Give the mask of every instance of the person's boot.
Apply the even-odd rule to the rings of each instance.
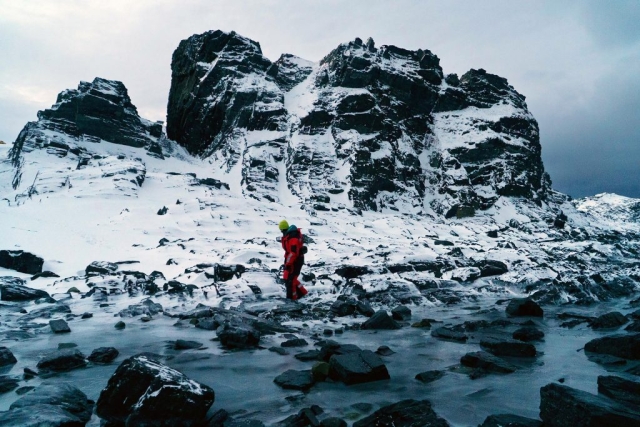
[[[308,292],[305,287],[301,284],[300,284],[297,286],[296,293],[297,298],[301,298],[307,295],[308,293]]]

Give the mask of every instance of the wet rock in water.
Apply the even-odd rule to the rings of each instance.
[[[535,357],[536,353],[536,349],[534,345],[522,341],[507,339],[502,339],[489,337],[480,341],[480,346],[487,351],[497,356],[520,357]]]
[[[117,271],[119,267],[118,264],[113,263],[105,261],[94,261],[88,265],[85,269],[86,275],[106,275],[111,274]]]
[[[280,355],[288,355],[289,353],[287,350],[281,347],[280,347],[273,346],[269,348],[269,351],[274,352]]]
[[[487,372],[506,373],[510,373],[515,372],[517,368],[504,360],[485,351],[469,352],[461,358],[461,364],[468,367],[480,369]]]
[[[215,318],[211,317],[207,317],[207,318],[198,319],[198,321],[195,325],[196,328],[207,330],[216,330],[221,324],[219,320]]]
[[[57,350],[48,354],[37,363],[37,368],[42,371],[49,371],[62,372],[84,367],[86,364],[85,356],[77,349],[66,349],[62,350]]]
[[[627,364],[627,360],[622,358],[605,354],[587,353],[587,358],[592,362],[597,363],[603,365],[611,365],[609,366],[623,365]]]
[[[544,332],[532,326],[527,326],[518,329],[514,331],[512,337],[517,340],[527,342],[540,340],[544,338]]]
[[[17,360],[13,354],[8,348],[3,346],[4,347],[0,347],[0,367],[2,367],[10,365],[17,363]]]
[[[386,367],[378,355],[368,350],[340,355],[333,355],[329,361],[330,368],[329,373],[329,377],[336,381],[341,381],[348,385],[390,379],[390,377]]]
[[[311,370],[298,371],[296,370],[288,370],[275,378],[274,382],[281,387],[285,389],[288,389],[305,391],[311,388],[315,383],[315,381]]]
[[[325,381],[329,374],[330,367],[329,363],[325,362],[316,362],[313,367],[311,371],[314,379],[316,382]]]
[[[25,322],[40,318],[50,318],[55,315],[60,314],[70,314],[71,310],[69,306],[61,303],[57,303],[51,305],[40,308],[33,310],[27,314],[19,318],[19,322]]]
[[[281,343],[281,346],[286,348],[287,347],[300,347],[307,346],[308,342],[304,339],[300,338],[294,338],[285,341]]]
[[[540,389],[540,416],[545,427],[574,427],[609,426],[640,427],[640,414],[608,398],[595,395],[584,391],[571,388],[560,384],[550,383]]]
[[[226,323],[218,328],[216,332],[221,344],[225,347],[231,349],[242,349],[258,347],[261,335],[257,330],[245,325],[233,325]]]
[[[88,319],[93,317],[93,314],[89,312],[86,312],[82,314],[81,319]]]
[[[67,333],[71,332],[71,331],[66,321],[62,319],[58,319],[54,320],[50,320],[49,323],[50,327],[53,332],[57,334],[60,333]]]
[[[509,414],[501,414],[497,415],[491,415],[487,417],[483,423],[478,427],[542,427],[542,422],[538,420],[527,418],[521,416]]]
[[[602,394],[622,403],[640,407],[640,382],[632,381],[616,376],[598,376],[597,382],[598,386],[598,393]]]
[[[186,426],[202,421],[215,398],[214,392],[210,387],[192,380],[181,373],[144,356],[138,355],[126,359],[116,370],[101,393],[96,406],[96,414],[101,418],[114,424],[157,426],[165,425]]]
[[[432,325],[430,320],[426,319],[423,319],[418,322],[413,323],[410,327],[427,329],[431,328]]]
[[[195,341],[191,341],[179,339],[174,343],[174,349],[177,350],[198,349],[202,347],[203,345],[202,343]]]
[[[321,424],[316,417],[324,411],[317,405],[313,405],[309,408],[304,408],[300,410],[297,414],[292,415],[281,421],[275,424],[280,427],[303,427],[310,426],[314,427],[322,425]]]
[[[334,332],[333,331],[332,329],[326,328],[325,330],[324,328],[323,335],[326,336],[332,336]]]
[[[362,324],[361,329],[376,330],[392,330],[399,329],[402,327],[396,321],[391,318],[385,310],[380,310]]]
[[[115,359],[119,355],[119,351],[113,347],[99,347],[101,348],[94,349],[91,354],[88,358],[88,360],[94,363],[100,363],[105,364],[109,363]]]
[[[517,298],[510,301],[506,308],[506,314],[510,316],[516,317],[520,316],[543,317],[543,311],[541,307],[534,301],[528,298]]]
[[[6,277],[0,277],[0,300],[5,301],[29,301],[43,298],[50,302],[54,302],[54,301],[47,292],[41,290],[30,288],[24,285],[24,280],[16,277],[4,276]]]
[[[445,371],[432,370],[431,371],[427,371],[420,373],[415,376],[415,379],[420,381],[424,383],[429,383],[437,380],[441,378],[445,375]]]
[[[431,335],[437,338],[455,341],[460,342],[467,342],[468,336],[461,332],[456,331],[448,327],[443,326],[435,329],[431,331]]]
[[[19,380],[18,379],[7,376],[0,376],[0,394],[6,393],[15,389],[18,388],[19,384]]]
[[[382,356],[389,356],[396,353],[396,352],[389,348],[388,346],[384,345],[378,348],[375,353]]]
[[[67,343],[58,343],[58,349],[60,350],[62,349],[75,348],[79,346],[75,343],[69,342]]]
[[[121,310],[118,314],[118,316],[123,317],[134,317],[142,315],[152,316],[163,312],[163,308],[161,304],[153,302],[150,298],[146,298],[138,304],[130,305],[127,309]]]
[[[329,362],[330,358],[334,355],[342,355],[361,352],[362,350],[357,346],[353,344],[341,344],[331,340],[327,340],[321,347],[320,351],[318,355],[318,360]]]
[[[316,350],[310,350],[305,352],[296,354],[294,357],[299,360],[302,361],[311,361],[318,360],[320,353],[320,351]]]
[[[32,392],[23,396],[12,404],[9,411],[0,413],[0,426],[42,427],[58,426],[67,427],[84,426],[91,418],[93,410],[93,402],[80,390],[69,384],[44,382]]]
[[[626,359],[636,360],[640,360],[640,333],[635,334],[621,335],[613,335],[594,339],[586,343],[585,350],[587,352],[602,354],[606,354]]]
[[[356,311],[360,314],[364,316],[369,317],[373,316],[375,313],[375,311],[368,302],[364,301],[358,301],[356,304]]]
[[[330,417],[324,419],[320,422],[320,426],[323,427],[347,427],[347,425],[346,421],[340,418],[336,417]]]
[[[126,328],[126,326],[125,322],[121,321],[120,321],[116,323],[114,327],[118,330],[122,330]]]
[[[411,311],[408,307],[402,305],[395,307],[392,311],[392,317],[394,320],[401,321],[410,321],[412,312]]]
[[[600,316],[592,320],[588,325],[594,330],[620,328],[619,327],[629,322],[629,319],[619,312],[611,312]]]
[[[411,399],[407,399],[381,408],[370,415],[354,423],[353,427],[405,426],[449,427],[447,421],[437,415],[433,409],[430,401],[426,400],[419,401]]]
[[[44,263],[43,259],[33,254],[19,250],[0,250],[0,267],[16,271],[27,274],[37,274],[42,272],[42,267]]]
[[[355,303],[350,301],[346,301],[336,300],[331,307],[331,312],[335,314],[336,316],[340,317],[349,316],[355,313],[356,307]]]
[[[632,332],[640,332],[640,321],[636,320],[632,322],[632,323],[625,327],[625,331]]]

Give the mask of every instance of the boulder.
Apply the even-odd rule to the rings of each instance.
[[[216,331],[218,337],[222,346],[231,349],[241,349],[258,347],[261,336],[260,332],[246,325],[234,325],[227,323],[220,326]]]
[[[10,365],[17,363],[17,360],[11,351],[11,350],[6,347],[2,346],[1,348],[0,346],[0,367],[2,367]]]
[[[41,427],[70,427],[83,426],[90,420],[93,410],[93,402],[81,391],[72,385],[64,383],[54,383],[44,382],[32,392],[23,396],[11,404],[9,411],[0,413],[0,426]]]
[[[151,316],[155,315],[159,313],[163,312],[163,308],[161,304],[153,302],[150,298],[146,298],[138,304],[129,305],[127,309],[121,310],[118,314],[118,316],[123,317],[134,317],[142,315]]]
[[[508,268],[506,264],[500,261],[494,260],[486,260],[477,265],[480,269],[480,277],[487,277],[501,275],[508,272]]]
[[[325,381],[329,374],[330,367],[329,363],[320,361],[321,362],[316,362],[313,366],[311,371],[314,379],[316,382]]]
[[[590,327],[595,330],[606,329],[611,329],[618,328],[623,325],[629,322],[629,319],[619,312],[611,312],[600,316],[592,320],[589,324]]]
[[[616,376],[598,376],[597,382],[598,386],[598,392],[621,403],[635,406],[636,408],[640,408],[640,382],[632,381]]]
[[[390,377],[386,367],[378,355],[368,350],[340,355],[333,355],[329,361],[329,377],[336,381],[341,381],[347,385],[390,379]]]
[[[370,415],[354,423],[352,427],[376,427],[385,426],[408,427],[416,426],[443,427],[449,427],[447,421],[437,415],[433,409],[430,401],[426,400],[419,401],[411,399],[407,399],[381,408]]]
[[[11,391],[19,387],[19,380],[18,378],[14,378],[4,375],[0,377],[0,394],[3,394]]]
[[[401,321],[410,321],[412,312],[411,311],[408,307],[402,305],[395,307],[392,311],[392,317],[394,320]]]
[[[454,341],[461,342],[467,342],[468,336],[461,332],[456,331],[448,327],[443,326],[432,330],[431,333],[432,336],[437,338]]]
[[[299,353],[294,356],[295,358],[301,361],[311,361],[318,360],[320,354],[320,350],[310,350],[305,352]]]
[[[510,301],[506,308],[507,315],[515,317],[520,316],[543,317],[543,311],[541,307],[534,301],[528,298],[517,298]]]
[[[371,307],[371,305],[365,301],[358,301],[356,304],[356,311],[360,314],[364,316],[369,317],[373,316],[375,314],[375,310]]]
[[[488,337],[480,341],[480,346],[487,351],[497,356],[520,357],[535,357],[536,353],[536,349],[534,345],[522,341],[507,339],[503,339]]]
[[[94,261],[88,265],[85,269],[86,275],[106,275],[114,273],[118,270],[119,266],[117,264],[105,261]]]
[[[5,301],[29,301],[43,298],[50,302],[54,302],[54,301],[47,292],[40,290],[31,288],[24,286],[24,280],[14,277],[4,276],[6,277],[0,277],[0,300]]]
[[[219,320],[213,317],[207,317],[199,319],[195,325],[196,328],[207,330],[216,330],[221,324]]]
[[[49,353],[37,363],[37,368],[42,371],[49,371],[62,372],[84,367],[86,364],[85,356],[77,349],[65,349],[61,350],[57,350]]]
[[[300,347],[307,346],[308,342],[304,339],[300,338],[294,338],[285,341],[281,343],[281,347],[286,347],[284,348],[291,347]]]
[[[361,329],[377,330],[390,330],[399,329],[402,327],[396,321],[391,318],[385,310],[380,310],[377,312],[361,325]]]
[[[121,321],[119,321],[113,326],[118,330],[122,330],[126,328],[126,326],[125,322]]]
[[[499,414],[497,415],[492,415],[488,416],[485,420],[479,427],[542,427],[542,422],[538,420],[527,418],[521,416],[509,414]]]
[[[346,421],[340,418],[336,417],[330,417],[324,419],[320,422],[320,426],[323,427],[347,427],[347,425]]]
[[[362,350],[357,346],[353,344],[340,344],[336,342],[331,340],[326,340],[321,346],[317,359],[322,361],[329,362],[330,358],[334,355],[341,355],[361,352]]]
[[[331,307],[331,312],[340,317],[349,316],[355,313],[356,306],[353,302],[347,301],[336,300]]]
[[[59,275],[53,272],[49,271],[43,271],[43,272],[35,274],[29,279],[32,281],[36,280],[40,278],[56,278],[60,277]]]
[[[476,352],[471,352],[464,355],[461,359],[461,364],[468,367],[479,369],[487,372],[506,373],[510,373],[515,372],[517,368],[504,360],[489,353],[482,351],[478,351]]]
[[[361,266],[345,265],[340,267],[335,270],[335,274],[345,279],[354,279],[367,274],[371,274],[372,272],[367,266]]]
[[[179,339],[174,343],[173,349],[177,350],[198,349],[202,347],[204,345],[201,343],[196,341],[192,341]]]
[[[31,253],[20,250],[0,250],[0,267],[17,271],[22,273],[34,275],[42,272],[42,268],[44,263],[43,259]]]
[[[437,380],[441,378],[445,375],[445,371],[432,370],[431,371],[427,371],[420,373],[415,376],[415,379],[420,381],[424,383],[429,383]]]
[[[526,342],[535,341],[541,340],[544,336],[544,332],[532,326],[525,326],[514,331],[512,337],[517,340]]]
[[[50,320],[49,323],[50,327],[53,332],[57,334],[60,333],[67,333],[71,332],[71,331],[66,321],[62,319],[58,319],[54,320]]]
[[[636,360],[640,360],[640,333],[635,334],[621,335],[613,335],[594,339],[586,343],[585,350],[587,352],[602,354],[606,354],[626,359]]]
[[[385,345],[381,345],[383,346],[379,346],[375,353],[381,356],[389,356],[396,353],[396,352],[392,350],[392,349]]]
[[[411,327],[418,328],[426,329],[430,329],[432,325],[430,320],[428,319],[423,319],[418,322],[414,322],[411,326]]]
[[[545,427],[575,427],[612,426],[640,427],[640,414],[608,398],[595,395],[566,386],[554,383],[550,383],[540,389],[540,417]]]
[[[309,390],[315,383],[314,377],[311,370],[298,371],[296,370],[288,370],[275,378],[274,381],[276,384],[284,389],[289,389],[305,391]]]
[[[210,387],[189,379],[182,373],[141,355],[137,355],[124,360],[109,380],[106,387],[101,391],[96,407],[96,412],[99,417],[114,424],[154,426],[189,426],[202,421],[215,398],[214,392]]]
[[[99,347],[101,348],[94,349],[91,354],[88,358],[88,360],[94,363],[105,364],[109,363],[115,359],[119,355],[119,351],[113,347]]]

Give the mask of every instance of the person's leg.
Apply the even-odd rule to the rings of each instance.
[[[289,299],[293,299],[293,285],[292,280],[285,280],[286,298]]]

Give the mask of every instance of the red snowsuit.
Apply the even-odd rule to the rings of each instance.
[[[281,241],[282,247],[285,251],[285,256],[283,276],[285,283],[287,298],[294,300],[305,296],[308,292],[298,279],[301,269],[304,263],[303,242],[304,244],[302,232],[294,226],[289,228],[283,236]]]

